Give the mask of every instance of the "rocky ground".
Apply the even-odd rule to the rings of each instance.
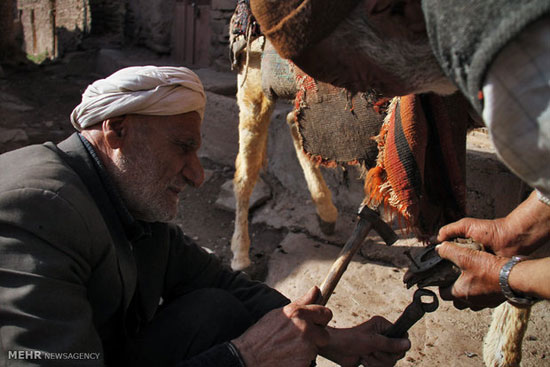
[[[308,196],[294,155],[283,118],[289,106],[282,103],[274,114],[268,149],[270,163],[262,176],[265,186],[259,196],[265,201],[250,214],[251,258],[254,264],[246,271],[254,278],[264,280],[291,298],[301,295],[314,285],[319,285],[354,226],[354,208],[360,195],[360,182],[346,179],[341,171],[324,171],[341,212],[335,235],[326,237],[318,229],[313,206]],[[126,65],[151,64],[165,64],[171,61],[136,50],[100,50],[91,48],[67,55],[61,61],[40,66],[31,65],[15,68],[4,68],[0,80],[0,152],[48,140],[59,141],[73,132],[68,116],[80,99],[80,95],[90,82]],[[196,70],[204,81],[209,100],[203,130],[204,147],[200,155],[208,177],[200,189],[185,191],[177,221],[196,242],[212,250],[228,264],[231,255],[229,247],[234,225],[234,214],[231,210],[231,192],[227,186],[233,175],[237,144],[238,111],[234,100],[236,75],[207,69]],[[354,325],[374,315],[382,315],[393,322],[412,299],[413,290],[407,290],[401,281],[408,264],[404,251],[408,249],[417,250],[419,245],[404,233],[402,239],[392,247],[385,247],[376,236],[369,237],[343,277],[328,305],[334,312],[332,325],[342,327]],[[478,312],[458,311],[444,301],[437,311],[428,315],[411,330],[412,349],[397,366],[482,366],[481,345],[491,318],[489,310]],[[479,131],[470,138],[470,161],[478,167],[469,182],[470,209],[478,213],[490,207],[493,211],[480,214],[486,217],[507,208],[496,208],[502,202],[497,195],[518,195],[517,183],[508,180],[509,174],[499,169],[484,133]],[[548,303],[539,303],[534,309],[523,345],[523,366],[550,366],[550,307]],[[335,364],[319,359],[319,365],[328,367]]]

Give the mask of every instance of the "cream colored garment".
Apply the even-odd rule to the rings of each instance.
[[[88,86],[82,97],[82,102],[71,112],[71,122],[78,131],[103,121],[108,118],[130,114],[155,115],[175,115],[194,111],[198,112],[202,121],[204,113],[206,98],[202,84],[198,76],[192,71],[184,67],[178,67],[166,66],[162,67],[152,66],[125,67],[106,78],[98,80]]]
[[[546,16],[529,26],[511,41],[501,50],[488,71],[483,88],[484,103],[483,116],[498,155],[505,164],[519,177],[531,187],[537,190],[539,199],[550,206],[550,41],[550,16]]]

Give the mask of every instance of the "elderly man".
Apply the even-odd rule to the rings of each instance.
[[[469,218],[447,225],[440,230],[438,240],[443,241],[456,236],[471,237],[483,243],[498,256],[464,250],[444,242],[438,249],[440,255],[454,261],[464,272],[451,289],[442,289],[442,297],[454,300],[455,306],[476,309],[495,306],[507,299],[514,303],[530,304],[537,298],[550,299],[550,286],[546,280],[550,275],[550,259],[529,260],[516,265],[527,258],[513,256],[532,252],[550,239],[550,42],[550,2],[546,0],[516,1],[508,0],[475,1],[401,0],[291,0],[287,1],[251,0],[251,8],[264,33],[283,57],[290,59],[307,73],[318,79],[357,91],[375,89],[390,97],[430,92],[446,95],[460,90],[487,126],[499,157],[516,174],[536,190],[529,198],[505,218],[494,220],[478,220]]]
[[[331,317],[330,309],[312,304],[318,293],[317,287],[292,304],[277,291],[223,266],[217,259],[192,242],[176,225],[165,223],[177,215],[178,194],[188,186],[199,187],[205,178],[197,155],[201,142],[200,128],[206,101],[201,81],[193,72],[183,67],[146,67],[125,68],[89,86],[71,116],[72,123],[79,132],[57,145],[49,143],[27,147],[0,155],[0,347],[0,359],[19,365],[204,366],[308,366],[319,352],[344,366],[367,365],[393,365],[411,345],[407,339],[388,339],[380,334],[390,323],[379,316],[351,329],[335,329],[326,326]]]

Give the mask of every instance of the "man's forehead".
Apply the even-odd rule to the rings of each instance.
[[[173,133],[180,132],[187,132],[200,131],[201,122],[202,122],[200,115],[196,112],[191,112],[175,115],[129,115],[130,119],[130,124],[142,125],[149,130],[158,131],[160,132],[165,131]]]
[[[201,136],[201,119],[199,114],[195,112],[191,112],[182,114],[162,116],[140,115],[133,115],[130,124],[135,122],[138,126],[142,124],[144,133],[148,135],[150,139],[158,139],[163,140],[166,138],[176,141],[188,141],[193,140],[193,145],[200,144]]]

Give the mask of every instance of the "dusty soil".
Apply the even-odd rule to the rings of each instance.
[[[229,211],[217,208],[214,204],[219,194],[221,185],[234,176],[234,170],[230,167],[224,166],[202,159],[206,170],[207,179],[201,187],[195,190],[187,190],[182,195],[180,213],[176,220],[186,234],[192,238],[200,245],[213,250],[228,266],[231,259],[230,243],[234,225],[234,213]],[[277,248],[288,231],[283,229],[275,229],[263,224],[251,224],[249,228],[251,240],[255,245],[251,246],[250,255],[252,265],[246,271],[251,277],[262,281],[266,279],[269,256]]]

